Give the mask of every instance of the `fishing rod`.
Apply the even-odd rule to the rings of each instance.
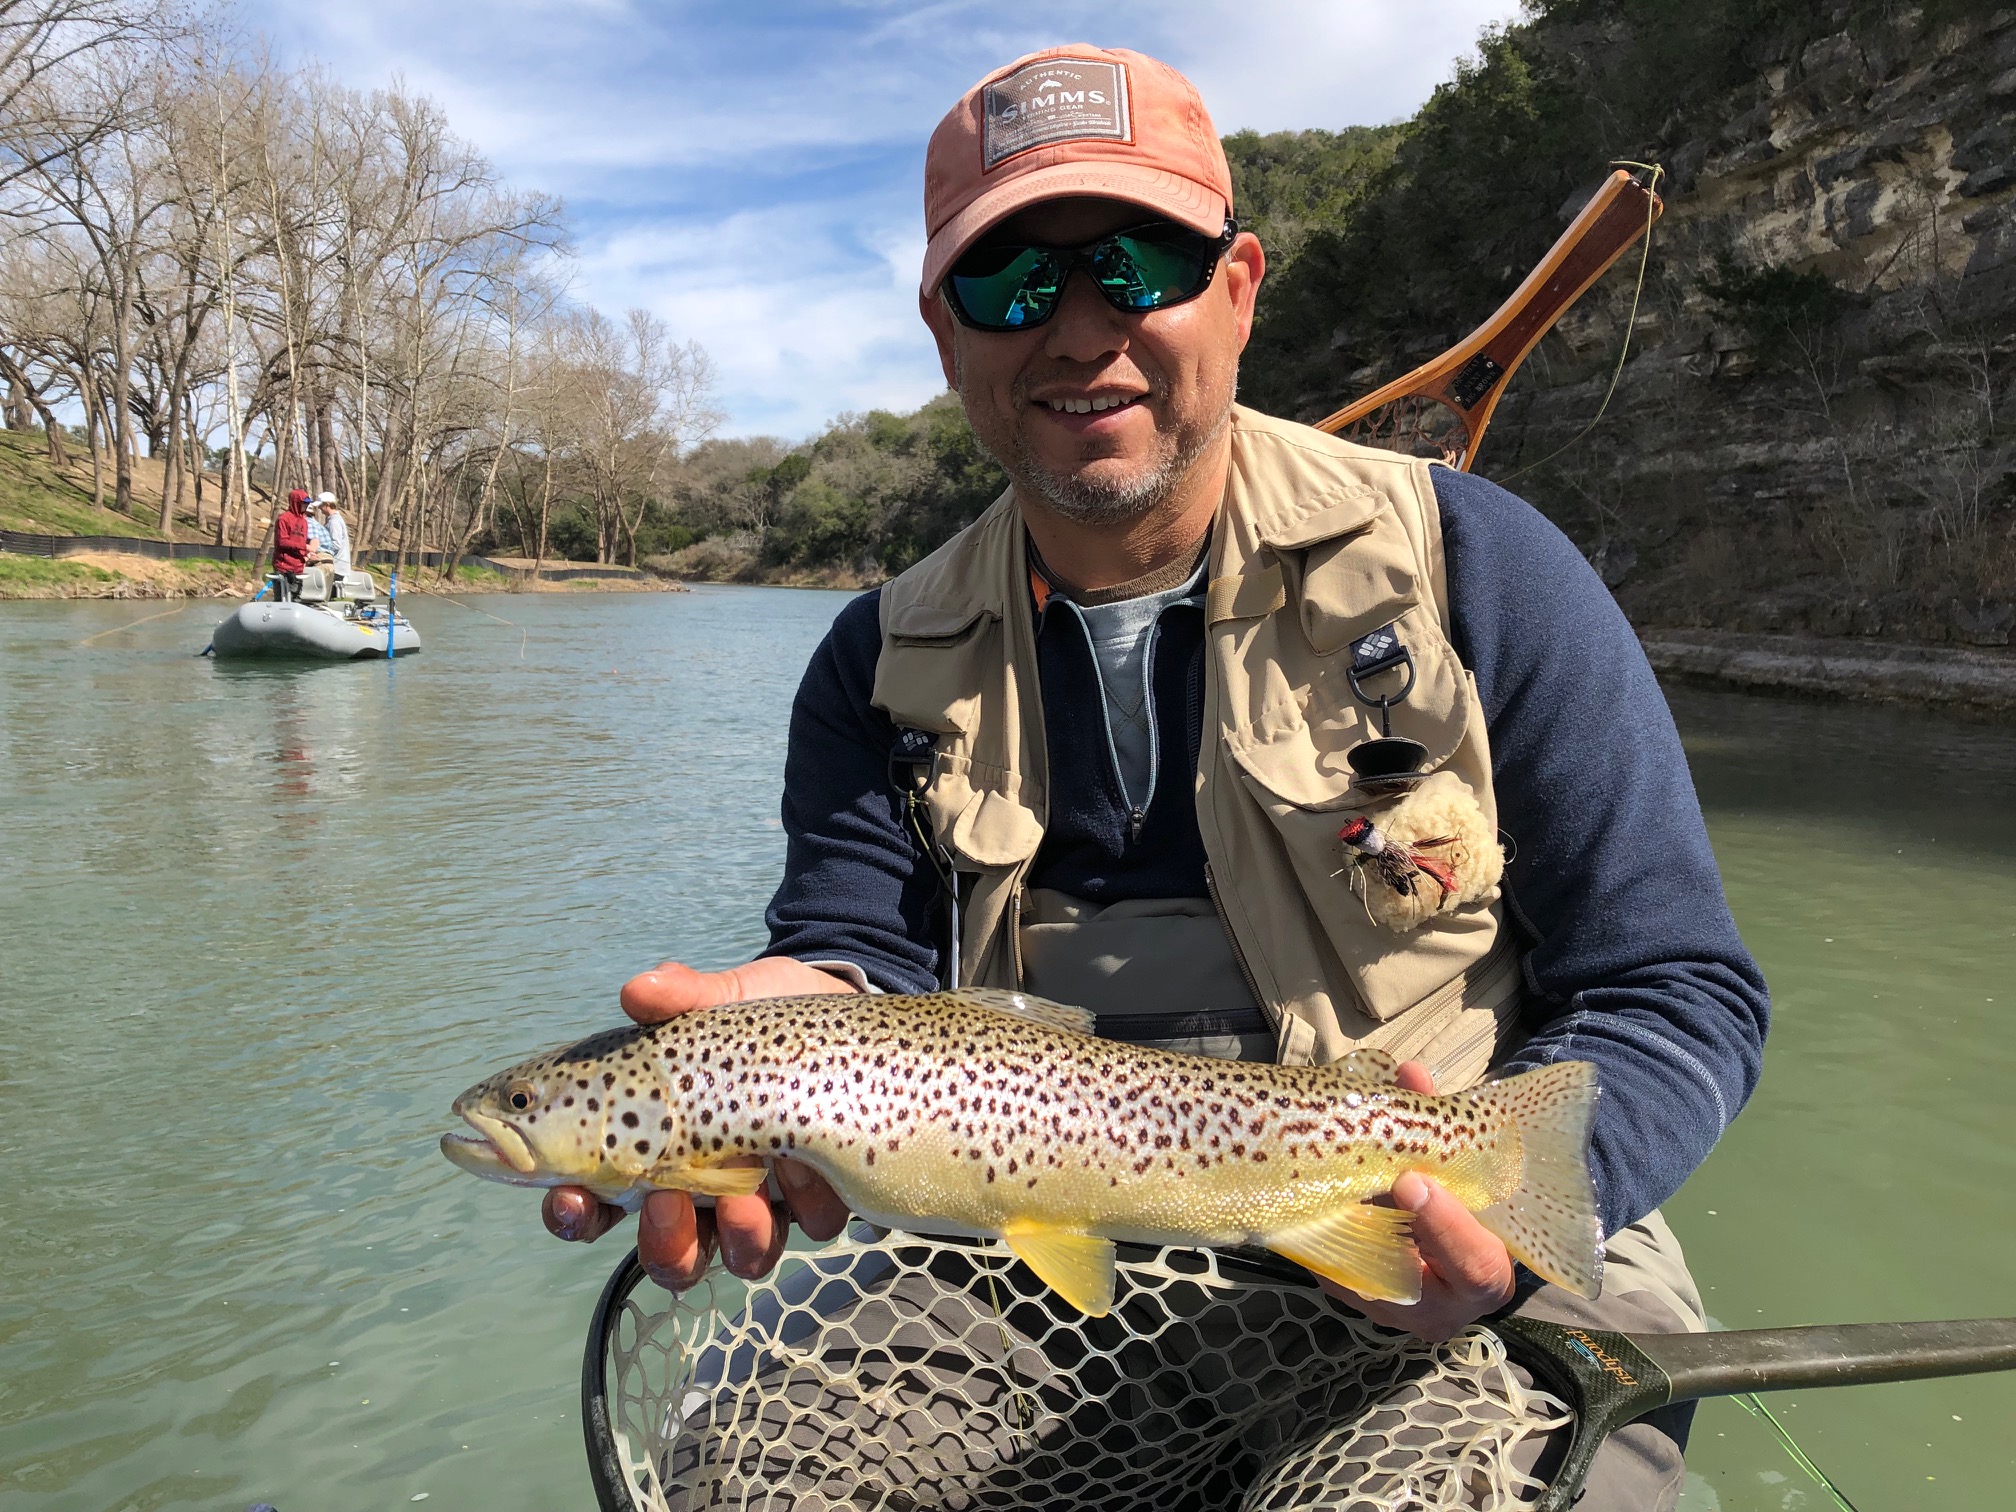
[[[1565,1457],[1533,1512],[1567,1512],[1579,1494],[1595,1453],[1610,1433],[1670,1403],[1764,1391],[1923,1379],[2016,1369],[2016,1318],[1829,1325],[1705,1333],[1629,1334],[1509,1316],[1491,1325],[1512,1357],[1569,1406],[1576,1418]]]

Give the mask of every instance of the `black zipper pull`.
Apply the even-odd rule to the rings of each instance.
[[[1130,812],[1130,842],[1138,844],[1145,822],[1145,808],[1137,807]]]

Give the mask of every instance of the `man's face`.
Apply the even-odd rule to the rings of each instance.
[[[1240,235],[1202,296],[1161,310],[1130,314],[1109,306],[1082,269],[1073,271],[1051,319],[1033,330],[1003,333],[975,331],[959,323],[939,296],[924,301],[923,312],[938,342],[948,380],[958,390],[976,436],[1022,489],[1043,498],[1061,513],[1081,520],[1125,520],[1144,514],[1166,500],[1220,431],[1233,401],[1239,355],[1250,333],[1254,299],[1265,261],[1255,237]],[[1079,246],[1154,217],[1139,206],[1112,200],[1076,198],[1049,201],[1020,212],[990,233],[990,237],[1058,247]],[[1083,413],[1072,406],[1118,400],[1117,406]]]

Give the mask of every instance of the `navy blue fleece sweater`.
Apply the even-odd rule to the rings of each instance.
[[[1506,889],[1527,942],[1534,1034],[1509,1064],[1513,1069],[1571,1058],[1596,1063],[1602,1084],[1591,1148],[1605,1231],[1613,1233],[1663,1202],[1704,1159],[1756,1084],[1768,1016],[1767,990],[1731,919],[1673,721],[1633,633],[1609,594],[1569,541],[1530,506],[1491,482],[1436,468],[1457,651],[1475,675],[1485,710],[1501,826],[1517,842]],[[895,728],[870,702],[879,644],[877,593],[850,602],[814,655],[793,706],[782,813],[788,841],[786,874],[768,913],[772,954],[852,963],[887,991],[928,991],[937,975],[936,879],[906,834],[887,769]],[[1198,738],[1185,685],[1202,686],[1196,608],[1166,610],[1154,670],[1163,763],[1152,820],[1135,841],[1096,761],[1053,760],[1052,823],[1031,880],[1092,896],[1202,896],[1201,847],[1188,797]],[[1090,652],[1072,617],[1046,612],[1039,622],[1039,671],[1052,747],[1097,723],[1086,706]]]

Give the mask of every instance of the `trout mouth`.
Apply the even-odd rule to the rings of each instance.
[[[537,1164],[523,1135],[508,1123],[469,1107],[455,1109],[476,1132],[475,1136],[451,1132],[442,1136],[440,1147],[447,1158],[469,1172],[489,1179],[523,1184],[537,1171]]]

